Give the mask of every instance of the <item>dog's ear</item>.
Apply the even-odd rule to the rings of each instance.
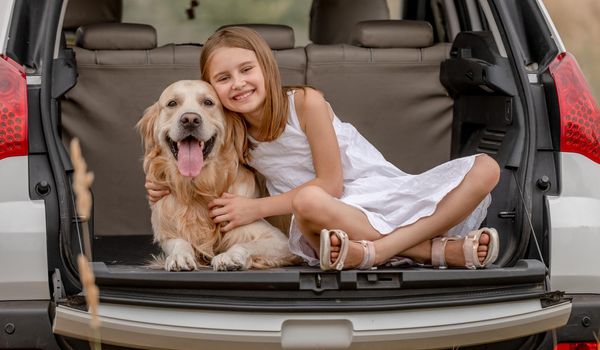
[[[159,104],[160,103],[156,102],[146,109],[143,116],[136,125],[136,127],[140,133],[145,152],[147,154],[153,149],[157,146],[154,139],[154,132],[160,108],[159,109]]]
[[[252,146],[248,138],[246,125],[242,117],[233,112],[225,110],[225,117],[227,124],[227,138],[226,143],[233,144],[239,160],[243,164],[247,164],[250,160],[250,150]]]

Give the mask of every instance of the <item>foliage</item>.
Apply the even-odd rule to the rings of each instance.
[[[202,43],[217,29],[224,24],[247,23],[285,24],[294,28],[297,46],[305,46],[308,42],[308,25],[311,0],[196,0],[198,6],[191,7],[191,0],[125,0],[123,7],[123,22],[152,24],[156,29],[158,34],[158,44],[175,43]],[[194,12],[194,19],[189,19],[187,10],[192,8]]]

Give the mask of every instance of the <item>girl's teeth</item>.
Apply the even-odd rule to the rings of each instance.
[[[249,92],[245,93],[246,94],[236,96],[235,99],[238,100],[243,99],[247,97],[252,93],[250,92]]]

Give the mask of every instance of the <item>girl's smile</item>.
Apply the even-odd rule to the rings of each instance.
[[[248,91],[241,94],[235,95],[233,97],[234,100],[238,101],[243,100],[250,96],[254,91],[255,90],[250,90],[252,91]]]
[[[257,59],[256,55],[253,51],[241,48],[227,47],[222,47],[215,50],[209,61],[209,79],[222,103],[225,108],[243,115],[253,128],[258,126],[262,117],[263,109],[266,98],[265,81],[264,76]]]

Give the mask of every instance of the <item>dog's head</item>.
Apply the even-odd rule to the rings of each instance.
[[[172,84],[165,89],[156,103],[149,107],[137,125],[142,136],[145,150],[145,168],[147,172],[147,162],[158,156],[171,157],[176,163],[177,169],[182,176],[192,178],[197,177],[206,165],[216,158],[223,157],[222,150],[227,148],[234,152],[234,159],[227,159],[231,162],[244,161],[243,149],[246,137],[244,126],[238,117],[225,117],[222,107],[215,91],[208,83],[200,80],[182,80]]]

